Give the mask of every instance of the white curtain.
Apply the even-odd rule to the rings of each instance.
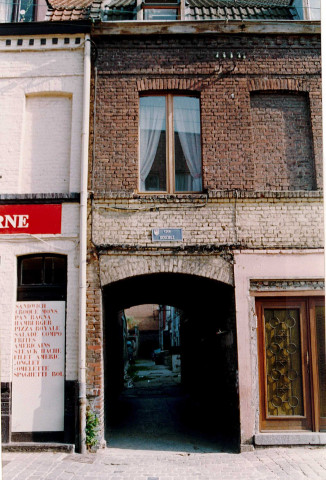
[[[165,128],[165,97],[144,97],[140,99],[140,187],[141,191],[145,191],[145,181],[151,169],[154,162],[161,133]]]
[[[0,23],[7,23],[11,22],[12,12],[13,8],[13,4],[12,0],[4,0],[0,2]]]
[[[179,174],[176,173],[175,177],[175,181],[176,191],[179,192],[189,192],[195,190],[194,185],[194,181],[193,177],[191,175],[183,173]],[[194,180],[198,181],[198,179]]]
[[[185,159],[192,178],[192,188],[186,188],[195,191],[201,191],[202,187],[201,168],[201,154],[200,131],[200,123],[199,100],[194,97],[174,97],[174,113],[175,131],[178,132],[180,141]]]

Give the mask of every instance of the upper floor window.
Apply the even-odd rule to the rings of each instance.
[[[167,94],[155,96],[145,96],[140,98],[140,191],[145,192],[155,191],[168,193],[179,192],[200,192],[202,188],[201,139],[200,124],[200,103],[198,97]]]
[[[158,21],[165,20],[177,20],[180,16],[180,7],[179,0],[145,0],[143,4],[143,19],[146,20]]]
[[[0,22],[30,22],[35,20],[36,7],[36,0],[8,0],[0,4]]]
[[[303,20],[320,20],[321,18],[321,1],[319,0],[293,0],[292,6],[295,7],[298,13],[299,18]]]

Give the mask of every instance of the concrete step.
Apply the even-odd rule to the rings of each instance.
[[[54,452],[71,453],[75,452],[75,444],[51,443],[43,442],[45,443],[37,442],[13,442],[11,443],[2,443],[2,451],[7,452],[46,452],[50,451]]]
[[[305,445],[326,446],[326,432],[306,432],[302,431],[292,432],[283,432],[267,432],[256,434],[254,437],[254,441],[256,446],[294,446]]]

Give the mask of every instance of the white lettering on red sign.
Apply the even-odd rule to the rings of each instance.
[[[0,215],[0,228],[4,228],[6,229],[10,227],[17,228],[28,228],[29,226],[29,215]]]

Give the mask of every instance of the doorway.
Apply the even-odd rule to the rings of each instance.
[[[237,449],[239,445],[239,416],[237,382],[237,364],[234,295],[233,288],[217,281],[191,275],[164,273],[134,277],[107,285],[103,290],[104,330],[105,394],[106,438],[109,447],[159,449],[193,451],[217,451],[225,449]],[[152,326],[147,328],[146,341],[142,340],[138,325],[132,324],[130,312],[141,309],[152,308]],[[136,344],[137,354],[125,364],[127,341]],[[157,336],[153,334],[156,320]]]
[[[326,391],[325,348],[325,312],[324,299],[320,297],[284,297],[259,299],[256,304],[259,324],[258,332],[259,340],[260,400],[260,425],[262,431],[275,430],[293,430],[326,431]]]

